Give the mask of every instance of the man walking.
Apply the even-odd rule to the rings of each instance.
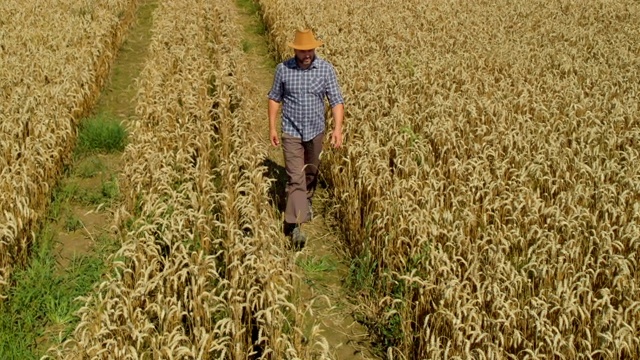
[[[268,95],[268,110],[270,138],[272,146],[278,146],[280,141],[276,128],[276,119],[282,103],[282,142],[286,172],[288,176],[284,231],[287,236],[291,236],[294,247],[300,249],[305,245],[306,238],[301,231],[300,225],[312,219],[311,201],[317,182],[319,159],[325,132],[325,98],[328,99],[335,125],[331,135],[331,143],[336,149],[343,145],[342,127],[344,112],[344,101],[338,84],[335,70],[330,63],[316,56],[315,49],[324,43],[316,39],[311,30],[299,30],[295,33],[294,42],[287,44],[294,49],[295,56],[277,65],[273,85]]]

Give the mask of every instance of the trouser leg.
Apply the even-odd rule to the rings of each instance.
[[[319,158],[323,142],[324,134],[323,132],[310,141],[302,143],[305,151],[304,152],[305,169],[306,181],[307,199],[311,199],[315,191],[318,181],[318,176],[320,160]]]
[[[302,142],[300,138],[292,137],[286,134],[282,134],[282,143],[285,161],[285,169],[288,177],[287,188],[287,202],[285,212],[285,222],[291,224],[297,224],[309,221],[308,216],[309,212],[308,201],[313,195],[317,183],[317,179],[319,164],[319,156],[322,148],[323,134],[319,135],[310,141]]]
[[[285,163],[285,168],[288,179],[286,188],[287,194],[287,202],[285,210],[285,222],[291,224],[303,223],[306,219],[308,210],[306,179],[304,169],[304,147],[300,138],[295,138],[283,133],[282,141]]]

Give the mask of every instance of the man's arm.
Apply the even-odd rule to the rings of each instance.
[[[334,128],[331,139],[331,143],[334,148],[340,148],[343,142],[342,129],[344,114],[344,106],[341,102],[332,107],[332,115],[335,123]]]
[[[277,116],[283,97],[284,91],[282,81],[282,64],[279,64],[276,68],[273,85],[268,95],[268,108],[269,130],[269,136],[272,146],[278,146],[280,142],[278,136],[276,125]]]
[[[268,99],[268,107],[269,129],[269,135],[272,146],[278,146],[280,142],[279,139],[276,127],[276,123],[278,112],[280,107],[280,103],[272,99]]]
[[[337,79],[337,75],[335,70],[331,65],[328,78],[329,80],[326,93],[331,107],[332,114],[335,124],[335,126],[331,136],[331,143],[334,148],[341,148],[343,141],[342,131],[344,114],[344,100],[339,87]]]

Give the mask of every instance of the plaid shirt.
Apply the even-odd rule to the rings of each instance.
[[[302,141],[309,141],[325,130],[325,109],[324,98],[327,97],[331,108],[344,102],[337,80],[336,72],[330,63],[316,56],[309,68],[305,70],[299,67],[294,57],[277,65],[273,86],[268,94],[268,98],[283,104],[282,113],[282,132],[295,137],[300,137]]]

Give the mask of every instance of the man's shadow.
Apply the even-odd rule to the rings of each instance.
[[[284,212],[286,207],[286,194],[287,176],[285,168],[270,159],[265,159],[262,164],[267,168],[265,175],[268,178],[272,180],[269,191],[269,196],[271,205],[276,207],[280,213]]]

